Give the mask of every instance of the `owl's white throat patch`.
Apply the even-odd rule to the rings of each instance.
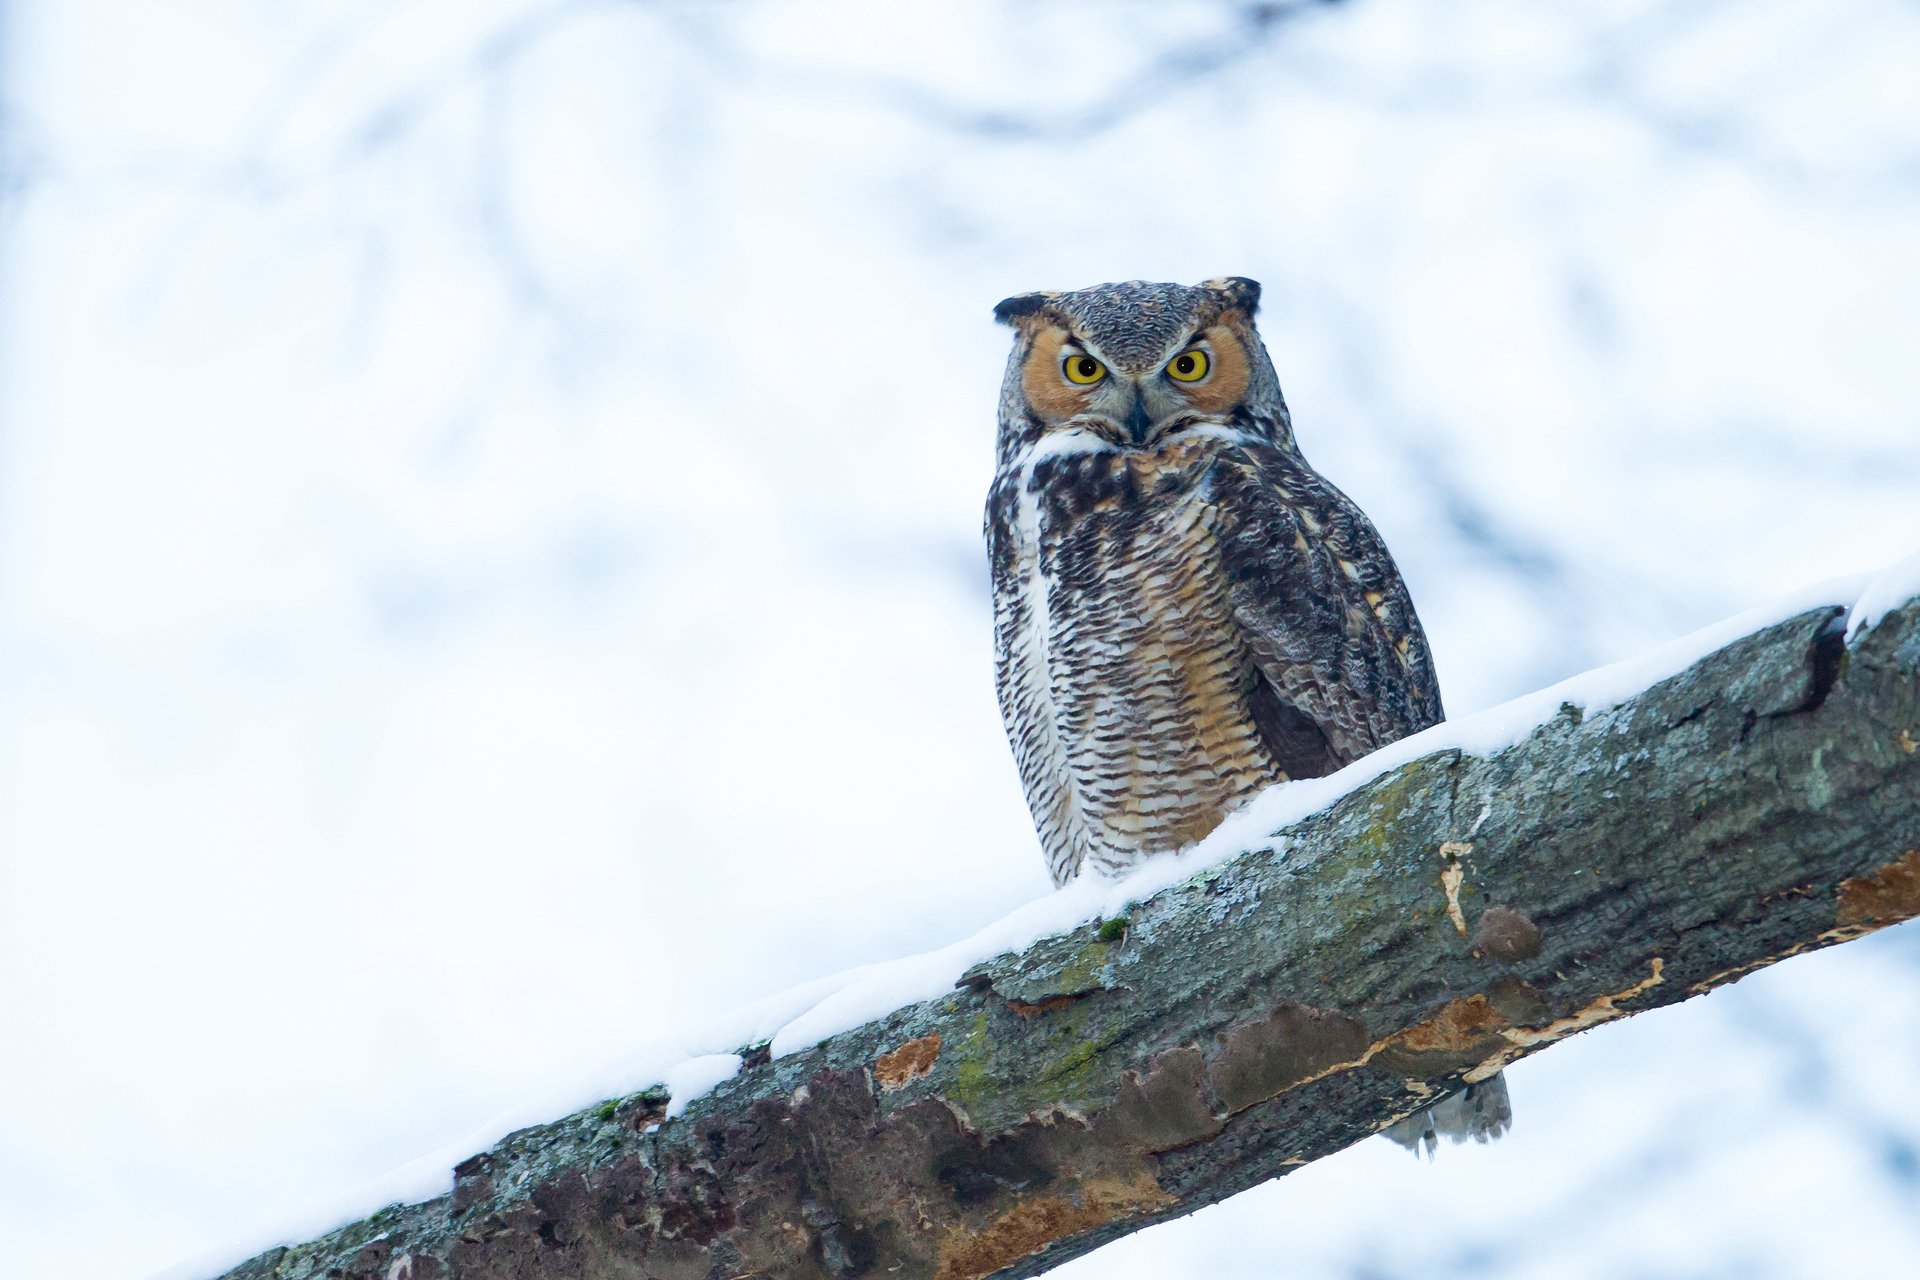
[[[1015,460],[1016,467],[1027,472],[1037,463],[1055,457],[1105,452],[1118,452],[1120,447],[1087,426],[1069,424],[1044,434],[1027,447]]]
[[[1202,439],[1218,440],[1226,445],[1233,446],[1261,443],[1261,438],[1239,427],[1225,423],[1201,421],[1185,424],[1158,437],[1144,447],[1118,444],[1090,427],[1070,422],[1039,437],[1014,458],[1014,469],[1029,476],[1035,464],[1054,458],[1102,453],[1149,452],[1168,445]]]

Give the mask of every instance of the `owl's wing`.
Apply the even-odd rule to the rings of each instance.
[[[1263,681],[1250,698],[1254,718],[1288,777],[1320,776],[1444,717],[1429,646],[1399,572],[1376,530],[1358,507],[1295,454],[1266,446],[1246,444],[1219,454],[1208,476],[1234,621],[1242,631]]]

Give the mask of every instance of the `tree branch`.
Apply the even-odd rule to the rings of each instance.
[[[1920,601],[1913,598],[1846,647],[1841,608],[1817,609],[1736,642],[1618,707],[1585,717],[1571,706],[1517,745],[1484,758],[1448,750],[1408,763],[1258,848],[1139,904],[1123,928],[1091,925],[975,967],[955,990],[777,1060],[759,1060],[671,1120],[656,1089],[515,1134],[458,1167],[452,1194],[353,1223],[311,1244],[271,1251],[228,1273],[229,1279],[575,1277],[1024,1277],[1336,1151],[1468,1081],[1583,1029],[1702,993],[1762,966],[1920,913]]]

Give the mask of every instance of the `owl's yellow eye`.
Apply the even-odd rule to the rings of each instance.
[[[1206,376],[1209,369],[1209,362],[1204,350],[1193,349],[1181,353],[1170,362],[1166,368],[1167,375],[1176,380],[1186,382],[1197,382]]]
[[[1071,382],[1080,385],[1090,385],[1099,381],[1106,373],[1105,367],[1100,361],[1083,354],[1075,354],[1067,357],[1063,362],[1062,368],[1065,375]]]

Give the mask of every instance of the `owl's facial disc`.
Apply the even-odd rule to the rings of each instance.
[[[1240,403],[1248,383],[1247,359],[1238,339],[1226,326],[1216,325],[1191,335],[1150,361],[1117,363],[1106,358],[1094,339],[1054,326],[1036,334],[1021,376],[1029,403],[1050,428],[1081,430],[1122,449],[1150,447],[1184,426],[1220,422]]]

